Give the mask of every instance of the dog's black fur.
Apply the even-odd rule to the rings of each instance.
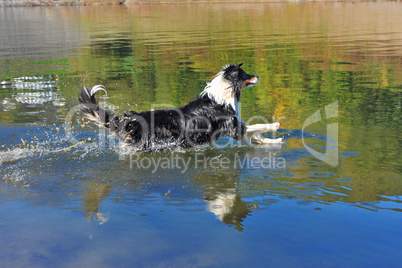
[[[172,109],[140,112],[130,111],[121,116],[113,116],[109,110],[100,107],[94,96],[97,91],[104,90],[102,86],[94,86],[91,91],[84,87],[79,98],[84,116],[96,124],[111,130],[126,142],[143,151],[156,151],[176,147],[190,147],[207,143],[212,143],[221,136],[227,136],[239,140],[243,140],[246,134],[246,127],[239,117],[237,109],[242,89],[254,85],[259,81],[257,76],[247,74],[240,68],[242,64],[225,66],[205,88],[198,98],[192,101],[183,107]]]

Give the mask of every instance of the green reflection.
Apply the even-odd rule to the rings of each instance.
[[[299,130],[310,115],[335,101],[339,102],[339,115],[335,121],[339,123],[339,151],[345,155],[336,168],[311,164],[316,159],[309,155],[300,157],[286,173],[275,174],[279,182],[291,182],[287,188],[271,182],[257,182],[261,189],[278,188],[275,194],[287,194],[317,181],[323,183],[323,187],[345,186],[351,189],[341,188],[335,190],[345,195],[317,195],[310,193],[307,198],[328,202],[361,202],[382,200],[382,196],[402,195],[400,142],[402,81],[401,41],[400,36],[402,21],[400,14],[391,12],[392,7],[383,12],[370,9],[367,5],[334,5],[332,9],[322,5],[253,5],[209,5],[106,7],[55,10],[66,25],[77,25],[83,36],[77,47],[71,48],[74,56],[27,62],[16,59],[0,60],[1,64],[8,66],[6,71],[1,73],[2,80],[38,73],[57,75],[58,95],[64,98],[65,106],[57,107],[50,103],[40,107],[24,105],[15,101],[16,108],[0,110],[0,121],[8,123],[42,122],[47,124],[62,123],[70,108],[77,104],[78,90],[84,82],[92,85],[103,84],[109,91],[109,101],[119,114],[128,109],[149,110],[155,105],[183,105],[195,98],[218,70],[225,64],[244,62],[244,70],[261,77],[258,85],[243,92],[241,106],[242,119],[246,120],[257,115],[273,120],[280,120],[284,129]],[[8,86],[0,92],[0,101],[13,101],[19,90]],[[300,137],[289,137],[285,149],[293,151],[304,148]],[[326,120],[307,129],[325,136]],[[234,178],[245,179],[245,184],[258,184],[252,178],[260,178],[260,173],[247,177],[235,173]],[[350,8],[362,15],[360,24],[354,23],[353,18],[343,11]],[[232,186],[227,189],[214,189],[214,198],[205,193],[205,199],[210,201],[223,193],[228,193]],[[243,218],[249,212],[237,195],[233,202],[239,205]],[[316,176],[323,170],[335,175],[330,177]],[[39,116],[28,114],[35,109],[46,111]],[[88,215],[98,212],[95,206],[88,210]],[[395,23],[384,25],[376,22],[390,20]],[[99,192],[109,195],[108,188]],[[339,178],[350,178],[347,184]],[[359,152],[349,157],[346,152]],[[377,20],[366,20],[375,15]],[[235,224],[239,228],[239,219]]]

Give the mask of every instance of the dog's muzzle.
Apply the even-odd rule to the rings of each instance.
[[[257,76],[255,76],[250,79],[246,80],[246,87],[253,86],[258,83],[259,79],[259,77]]]

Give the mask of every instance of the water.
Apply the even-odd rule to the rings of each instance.
[[[164,5],[148,5],[109,7],[0,8],[0,238],[1,267],[98,266],[201,266],[298,267],[302,266],[359,267],[398,266],[401,261],[402,184],[400,154],[402,75],[402,5],[391,3]],[[115,137],[88,124],[76,113],[77,97],[83,84],[104,84],[109,94],[100,99],[119,114],[129,109],[141,111],[153,108],[184,105],[200,93],[208,80],[225,64],[244,62],[245,71],[260,76],[260,84],[243,92],[240,107],[242,119],[257,122],[254,116],[283,124],[277,135],[285,136],[285,144],[269,146],[239,145],[222,138],[217,145],[155,154],[136,154],[121,146]],[[334,152],[335,166],[315,157],[307,148],[321,154]],[[322,120],[307,126],[308,118],[318,111]],[[332,118],[325,112],[338,102]]]

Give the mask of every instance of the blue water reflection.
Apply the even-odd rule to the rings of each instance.
[[[0,141],[0,267],[78,267],[173,266],[296,267],[305,266],[356,267],[397,267],[401,262],[402,182],[400,172],[401,60],[401,6],[397,3],[311,4],[156,5],[115,7],[0,8]],[[283,124],[277,134],[266,134],[267,137],[284,137],[285,143],[268,146],[240,143],[222,137],[216,145],[148,154],[133,151],[121,145],[115,135],[87,124],[77,111],[77,96],[83,84],[105,84],[110,94],[101,98],[111,109],[120,114],[129,109],[148,110],[155,105],[182,105],[195,98],[223,64],[239,62],[262,79],[258,86],[243,91],[240,111],[245,121],[256,115]],[[339,103],[338,116],[322,120],[301,130],[307,118],[318,111],[324,114],[326,107],[335,101]],[[306,147],[322,154],[329,149],[336,149],[337,166],[332,166],[311,154]],[[338,123],[339,138],[327,136],[327,124]],[[325,144],[336,139],[338,146]]]

